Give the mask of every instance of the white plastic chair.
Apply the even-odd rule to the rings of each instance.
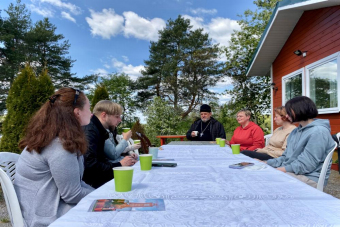
[[[269,145],[269,140],[272,135],[273,134],[268,134],[264,136],[265,142],[265,146]]]
[[[7,208],[11,221],[13,227],[24,227],[24,222],[21,211],[18,199],[12,182],[14,180],[15,172],[15,164],[20,156],[17,154],[6,152],[0,152],[0,182],[1,186],[4,196]]]
[[[326,176],[327,171],[330,165],[331,160],[335,149],[336,149],[338,145],[335,141],[334,143],[335,143],[334,147],[329,153],[326,157],[322,167],[321,171],[317,185],[317,189],[321,191],[323,191],[325,178]]]

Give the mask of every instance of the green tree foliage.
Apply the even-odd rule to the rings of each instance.
[[[86,76],[82,78],[75,77],[70,71],[74,61],[68,56],[70,45],[68,40],[64,40],[63,34],[56,34],[56,27],[49,22],[48,18],[37,22],[33,26],[30,17],[30,13],[26,8],[25,4],[23,4],[18,0],[15,5],[11,3],[6,11],[8,18],[1,17],[0,22],[0,92],[0,112],[4,109],[7,96],[12,83],[18,72],[28,63],[36,73],[43,71],[44,69],[48,69],[49,74],[53,83],[56,88],[67,86],[77,87],[83,89],[88,84],[93,81],[94,76]]]
[[[134,93],[136,92],[135,87],[135,83],[127,74],[121,73],[115,73],[102,77],[101,78],[101,83],[106,86],[109,94],[110,100],[114,101],[122,106],[124,110],[123,120],[122,125],[125,127],[131,127],[136,120],[134,116],[134,113],[137,108],[137,104],[134,98]]]
[[[15,80],[14,80],[10,90],[7,101],[7,108],[8,112],[3,123],[3,136],[0,145],[0,150],[3,151],[15,152],[19,153],[18,143],[25,133],[25,129],[31,117],[46,101],[54,92],[54,87],[48,75],[46,70],[42,72],[40,76],[37,77],[31,67],[26,66],[19,74]]]
[[[262,115],[270,108],[270,79],[269,75],[262,75],[254,77],[247,77],[246,72],[262,35],[267,25],[273,10],[276,4],[279,0],[257,0],[253,2],[259,7],[255,11],[247,10],[238,22],[242,29],[234,32],[231,37],[230,46],[225,49],[227,59],[226,66],[226,76],[227,76],[233,79],[233,89],[226,92],[232,96],[231,102],[238,106],[231,114],[233,115],[241,108],[248,108],[253,114],[255,123],[263,124],[265,118]]]
[[[30,12],[26,8],[24,4],[21,4],[20,0],[18,0],[15,6],[12,2],[9,6],[7,10],[3,10],[7,13],[8,17],[5,19],[1,17],[0,20],[0,85],[0,112],[5,108],[5,101],[7,97],[8,91],[17,73],[21,67],[21,63],[25,61],[25,40],[26,34],[31,25]]]
[[[94,107],[99,101],[104,100],[109,100],[109,95],[107,90],[105,86],[101,84],[102,85],[97,85],[95,91],[94,90],[94,94],[91,104],[91,110],[92,112]]]
[[[147,123],[145,127],[146,134],[150,140],[152,144],[160,144],[160,140],[155,137],[158,135],[171,135],[181,133],[185,133],[178,130],[181,124],[181,117],[179,113],[174,109],[174,107],[167,102],[163,100],[159,97],[154,97],[153,102],[147,108],[145,114],[147,118]]]
[[[156,42],[151,42],[149,60],[145,61],[146,68],[142,72],[143,76],[139,78],[138,84],[144,86],[138,94],[142,101],[157,96],[169,102],[176,110],[180,111],[182,118],[186,117],[189,113],[193,111],[197,105],[201,104],[203,100],[208,100],[214,98],[214,93],[207,88],[217,85],[216,84],[222,76],[222,64],[218,61],[219,53],[218,44],[212,44],[207,33],[203,33],[203,29],[193,30],[189,19],[184,19],[181,15],[175,20],[168,20],[166,27],[159,32],[159,40]]]

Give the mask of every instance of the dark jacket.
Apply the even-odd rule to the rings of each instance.
[[[211,118],[211,122],[209,128],[211,136],[211,141],[215,141],[216,138],[222,138],[226,139],[226,136],[224,128],[222,124],[212,117]],[[197,119],[191,126],[191,127],[187,133],[186,136],[188,140],[197,141],[201,140],[199,136],[201,128],[200,127],[202,121],[201,119]],[[192,131],[199,131],[198,136],[194,137],[191,136]]]
[[[116,163],[111,163],[106,157],[104,150],[105,140],[109,139],[109,135],[107,131],[102,125],[98,118],[94,114],[91,119],[90,124],[84,127],[84,129],[88,143],[88,148],[86,153],[84,156],[84,162],[85,168],[83,177],[83,181],[95,188],[97,188],[109,181],[113,179],[113,167],[121,166],[120,162]]]

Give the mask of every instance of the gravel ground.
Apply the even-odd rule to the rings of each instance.
[[[340,199],[340,175],[338,171],[331,170],[330,179],[329,177],[328,185],[325,187],[324,192],[332,195],[335,197]],[[5,203],[1,189],[0,190],[0,227],[9,227],[12,225],[8,223],[2,223],[3,219],[5,219],[9,220],[9,219]]]

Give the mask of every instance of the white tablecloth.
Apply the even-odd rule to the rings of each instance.
[[[141,171],[138,162],[134,168],[132,191],[124,193],[115,192],[114,180],[109,182],[93,192],[80,201],[73,209],[50,225],[53,227],[104,226],[136,227],[187,226],[340,226],[340,200],[317,190],[285,174],[270,167],[260,170],[232,169],[227,166],[243,161],[250,161],[259,165],[263,164],[243,155],[232,155],[230,148],[208,145],[194,146],[164,145],[164,150],[159,152],[159,157],[166,158],[173,158],[178,164],[176,168],[160,167],[155,167],[150,171]],[[87,212],[91,204],[95,199],[109,199],[111,198],[136,199],[159,198],[164,199],[166,211],[101,212]]]

